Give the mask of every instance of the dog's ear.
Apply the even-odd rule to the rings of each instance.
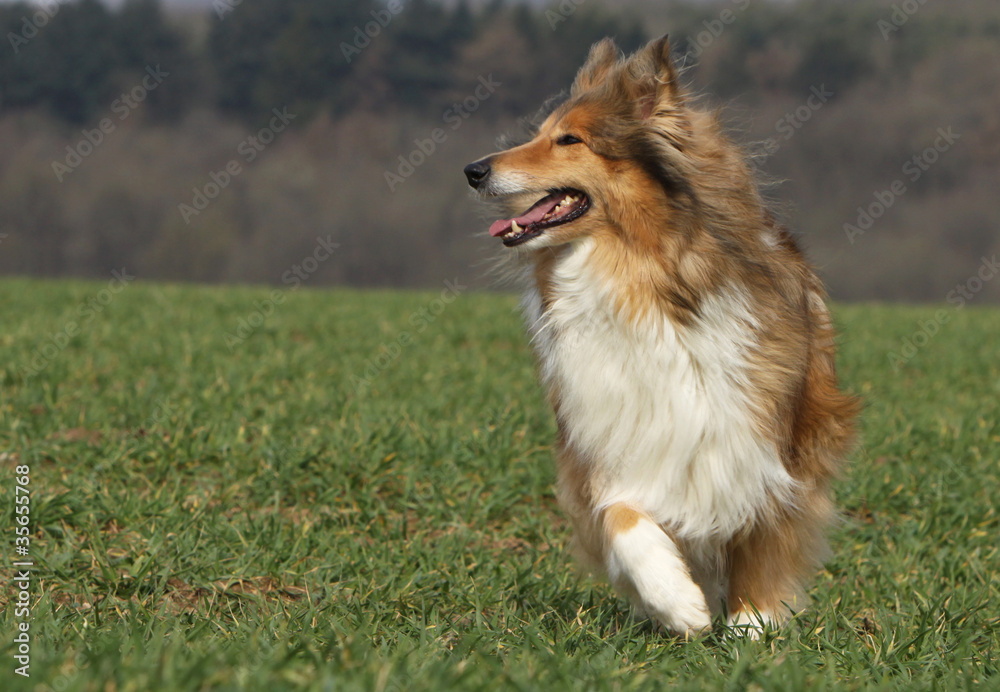
[[[656,70],[656,78],[661,94],[676,98],[679,94],[678,76],[670,55],[669,35],[665,35],[651,43],[649,50]]]
[[[587,60],[578,72],[570,92],[575,95],[586,91],[601,83],[617,60],[619,55],[619,50],[612,38],[605,38],[592,45]]]
[[[634,96],[639,105],[640,116],[643,120],[649,118],[659,105],[668,104],[675,107],[680,101],[681,97],[677,73],[670,56],[670,48],[668,34],[647,44],[642,52],[642,58],[637,67],[642,73],[637,80],[638,93]]]

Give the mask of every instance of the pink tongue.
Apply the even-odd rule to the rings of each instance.
[[[511,220],[505,220],[503,219],[493,222],[489,230],[491,236],[496,237],[505,234],[511,229],[513,221],[516,221],[520,226],[524,227],[541,220],[545,215],[555,208],[565,195],[559,193],[555,193],[542,199],[533,206],[522,215]]]

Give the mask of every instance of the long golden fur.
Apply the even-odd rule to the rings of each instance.
[[[566,99],[543,121],[530,141],[470,164],[465,173],[485,198],[501,200],[513,213],[537,203],[519,217],[495,223],[491,232],[513,247],[505,251],[526,279],[526,313],[558,428],[559,497],[574,524],[581,553],[607,572],[617,588],[667,628],[682,633],[704,630],[709,614],[727,611],[731,625],[779,623],[804,602],[803,584],[825,552],[824,530],[831,518],[830,483],[850,446],[859,402],[839,391],[834,363],[834,337],[823,288],[793,240],[767,210],[745,155],[725,137],[715,114],[694,107],[678,81],[665,36],[626,58],[609,38],[593,46]],[[641,487],[662,482],[668,491]]]

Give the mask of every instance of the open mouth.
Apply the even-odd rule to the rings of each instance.
[[[552,192],[538,201],[517,218],[496,220],[491,226],[489,231],[491,236],[501,238],[504,245],[510,247],[523,243],[542,234],[546,229],[573,221],[588,211],[590,204],[589,199],[583,192],[572,189],[560,189]]]

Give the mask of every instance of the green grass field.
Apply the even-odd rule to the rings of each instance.
[[[511,295],[417,293],[290,291],[263,321],[253,314],[273,289],[178,287],[133,283],[113,296],[103,283],[3,280],[3,295],[0,504],[6,550],[0,587],[3,690],[482,690],[719,690],[936,689],[998,688],[1000,481],[1000,310],[943,307],[947,322],[896,370],[888,360],[942,307],[840,306],[841,373],[846,386],[866,399],[861,444],[837,490],[845,521],[832,532],[833,556],[812,586],[814,606],[760,642],[728,639],[722,631],[690,644],[667,639],[630,614],[604,583],[579,576],[567,551],[568,529],[552,497],[554,421],[542,398]],[[18,586],[11,563],[20,558],[36,563],[30,582],[30,679],[15,674]],[[30,555],[15,555],[15,467],[30,468]]]

